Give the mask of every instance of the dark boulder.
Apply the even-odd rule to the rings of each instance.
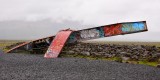
[[[67,52],[69,53],[67,54],[74,54],[76,52],[71,50]]]
[[[130,59],[130,57],[121,57],[122,61],[125,62],[129,61]]]
[[[121,56],[125,57],[129,57],[133,54],[126,52],[120,52]]]
[[[98,52],[92,52],[92,55],[96,56],[100,56],[103,55],[98,53]]]
[[[156,53],[156,55],[155,53],[156,57],[160,58],[160,53]]]
[[[160,64],[159,65],[158,63],[157,68],[160,68]]]
[[[138,60],[140,58],[136,55],[134,55],[130,57],[134,60]]]
[[[90,52],[88,51],[82,51],[81,54],[85,55],[90,56]]]
[[[112,56],[111,54],[104,54],[104,57],[109,58],[113,57]]]

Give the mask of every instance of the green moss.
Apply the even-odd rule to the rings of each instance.
[[[156,67],[158,63],[159,62],[154,62],[142,61],[138,61],[139,64],[147,65]]]

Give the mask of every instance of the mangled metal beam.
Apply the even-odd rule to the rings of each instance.
[[[65,44],[68,39],[70,35],[73,31],[71,30],[61,30],[63,31],[59,31],[52,42],[44,56],[46,58],[54,58],[58,57],[58,56],[60,53]]]
[[[14,47],[6,52],[7,53],[15,53],[19,52],[26,51],[34,53],[34,51],[32,51],[37,49],[38,51],[38,48],[41,49],[45,47],[47,48],[50,44],[54,38],[56,36],[50,36],[48,37],[47,37],[35,40],[23,43],[19,45]]]
[[[141,32],[146,31],[148,31],[146,23],[146,21],[140,21],[138,22],[127,22],[114,24],[101,26],[99,27],[92,28],[80,30],[76,31],[72,33],[69,39],[69,42],[72,43],[76,41],[80,41],[89,40],[100,38],[114,36],[119,35],[123,35],[128,34]]]
[[[95,39],[100,38],[108,37],[112,36],[121,35],[129,34],[141,32],[148,31],[146,23],[146,21],[140,21],[136,22],[129,22],[119,23],[97,27],[86,29],[74,31],[70,30],[63,30],[57,33],[56,37],[54,36],[47,37],[45,38],[39,39],[32,41],[24,43],[13,48],[8,51],[7,53],[13,52],[17,52],[22,49],[22,50],[29,51],[32,53],[45,53],[45,56],[43,57],[50,58],[54,58],[58,57],[58,56],[62,49],[65,45],[65,43],[71,43],[78,42],[82,41]]]

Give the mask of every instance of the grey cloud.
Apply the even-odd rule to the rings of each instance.
[[[122,37],[126,38],[128,39],[122,39],[121,36],[116,36],[112,38],[108,38],[112,40],[119,38],[122,40],[130,40],[134,39],[138,40],[142,40],[141,37],[145,37],[143,38],[151,41],[160,40],[157,36],[159,36],[156,34],[160,34],[159,24],[160,18],[160,4],[159,6],[160,0],[106,0],[0,0],[0,38],[5,39],[33,39],[55,34],[58,30],[70,27],[74,29],[79,29],[86,28],[94,26],[98,26],[115,23],[124,22],[137,21],[146,20],[147,22],[148,27],[149,31],[145,33],[141,33],[128,35]],[[88,25],[89,26],[84,26],[84,25]],[[138,38],[136,37],[139,36]]]
[[[70,28],[74,30],[76,30],[86,28],[87,25],[82,25],[81,22],[71,21],[63,20],[65,21],[59,22],[55,22],[49,19],[45,19],[45,20],[38,21],[32,22],[34,21],[6,21],[0,22],[0,39],[35,39],[48,36],[54,35],[60,30]],[[90,27],[90,25],[87,26]]]

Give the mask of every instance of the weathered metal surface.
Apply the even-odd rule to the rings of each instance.
[[[55,38],[52,42],[44,56],[46,58],[54,58],[58,57],[58,56],[60,53],[66,42],[70,35],[73,31],[69,30],[65,30],[58,32]]]
[[[38,44],[44,43],[45,40],[46,45],[47,43],[49,47],[51,41],[52,41],[55,36],[50,36],[48,37],[47,37],[35,40],[23,43],[19,45],[12,48],[5,53],[7,53],[18,52],[20,49],[24,51],[31,51],[36,48],[41,48],[37,46],[39,45]],[[50,42],[48,39],[52,38]]]
[[[147,26],[145,21],[141,21],[137,22],[127,22],[114,24],[102,26],[93,28],[86,29],[75,31],[77,32],[72,33],[69,39],[69,42],[72,43],[76,41],[81,41],[95,39],[100,38],[113,36],[117,35],[121,35],[135,33],[146,31],[147,31]]]
[[[137,32],[147,31],[147,29],[146,22],[131,22],[127,23],[121,23],[110,25],[105,26],[103,27],[104,31],[105,37],[117,35],[124,34],[134,33]]]
[[[30,43],[31,42],[27,42],[23,43],[15,47],[14,47],[6,52],[7,53],[13,52],[17,49],[21,47],[23,47]]]

